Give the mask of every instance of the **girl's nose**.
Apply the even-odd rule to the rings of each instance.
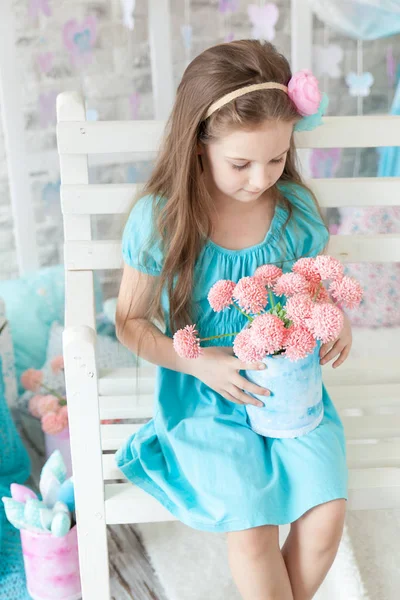
[[[263,168],[255,169],[250,175],[248,185],[248,189],[252,191],[260,191],[268,186],[268,177],[267,170]]]

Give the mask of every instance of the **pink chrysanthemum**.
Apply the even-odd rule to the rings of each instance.
[[[267,305],[267,291],[264,285],[259,279],[252,277],[243,277],[238,282],[235,287],[233,294],[234,299],[237,300],[240,307],[245,310],[255,314],[261,311]]]
[[[287,317],[295,324],[301,326],[301,325],[305,326],[308,318],[309,320],[311,317],[314,304],[311,298],[308,294],[296,294],[288,299],[285,306],[286,312]]]
[[[312,352],[316,345],[316,341],[310,331],[304,327],[295,325],[294,325],[289,328],[284,344],[286,349],[285,356],[292,361],[296,361],[304,358]]]
[[[46,433],[51,435],[55,435],[61,432],[65,428],[65,424],[64,419],[60,416],[58,412],[48,412],[42,417],[41,422],[42,430]]]
[[[335,300],[343,303],[347,307],[351,309],[358,307],[362,299],[363,294],[363,290],[359,282],[351,277],[345,276],[340,280],[333,281],[330,285],[329,289]]]
[[[200,345],[200,340],[198,337],[198,332],[195,328],[195,325],[188,325],[174,333],[173,339],[173,346],[178,355],[183,358],[194,359],[199,357],[202,352]]]
[[[215,312],[219,312],[230,306],[233,302],[233,291],[236,287],[236,283],[232,281],[223,279],[216,282],[211,288],[209,292],[207,297],[211,307]]]
[[[29,390],[33,392],[37,392],[40,388],[43,380],[43,372],[32,368],[23,372],[20,379],[22,387],[27,390]]]
[[[264,285],[268,287],[272,287],[276,282],[282,274],[282,269],[274,265],[266,264],[257,268],[254,274],[254,278],[260,279]]]
[[[276,315],[268,314],[264,314],[255,318],[251,325],[250,332],[250,338],[253,345],[258,349],[262,349],[265,354],[272,354],[282,348],[283,341],[285,333],[285,328],[283,323]]]
[[[325,255],[320,255],[315,258],[315,265],[320,275],[323,280],[331,280],[342,279],[344,272],[344,268],[342,264],[338,260],[333,257]]]
[[[292,270],[306,278],[308,281],[315,284],[321,282],[321,277],[318,270],[315,265],[315,259],[311,257],[305,257],[298,260],[293,266]]]
[[[58,356],[56,356],[50,363],[52,371],[55,373],[57,373],[64,369],[64,359],[62,355]]]
[[[236,336],[233,345],[233,350],[235,354],[241,361],[246,362],[257,362],[263,359],[265,355],[265,351],[261,349],[255,347],[252,342],[250,333],[250,329],[244,329]]]
[[[317,284],[311,283],[310,286],[310,296],[313,300],[313,301],[317,303],[326,302],[330,302],[330,296],[328,292],[321,282]]]
[[[68,409],[67,405],[63,405],[58,412],[59,419],[61,424],[65,425],[64,426],[63,428],[65,428],[67,427],[69,423],[68,418]]]
[[[32,396],[29,400],[28,407],[30,414],[37,418],[40,418],[39,408],[39,404],[43,396],[41,395],[34,395],[36,396]]]
[[[309,293],[310,284],[303,275],[296,273],[286,273],[281,276],[277,282],[274,287],[274,293],[278,296],[284,295],[288,297],[297,294],[302,294]]]
[[[319,303],[314,305],[314,307],[311,319],[308,321],[307,326],[316,338],[321,340],[324,343],[336,340],[342,330],[344,321],[344,314],[336,305],[329,303]]]
[[[50,412],[57,412],[59,408],[59,401],[55,396],[51,395],[44,395],[39,399],[37,406],[37,411],[40,417],[42,417],[46,414]]]

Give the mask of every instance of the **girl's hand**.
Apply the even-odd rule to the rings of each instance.
[[[352,334],[350,321],[346,315],[344,317],[344,325],[340,334],[336,340],[322,345],[320,349],[320,364],[323,365],[330,361],[339,354],[339,358],[333,363],[332,367],[336,368],[342,364],[348,357],[352,344]]]
[[[246,394],[243,389],[253,394],[270,396],[270,391],[258,385],[251,382],[239,374],[239,370],[259,370],[259,364],[265,367],[262,363],[246,363],[241,361],[233,355],[232,347],[224,347],[213,346],[203,348],[203,353],[196,359],[190,360],[193,364],[191,370],[191,374],[202,381],[229,401],[239,404],[252,404],[258,406],[264,406],[264,403]]]

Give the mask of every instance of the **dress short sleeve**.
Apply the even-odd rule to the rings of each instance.
[[[329,240],[329,233],[327,228],[309,191],[298,184],[285,182],[279,185],[279,189],[289,201],[293,210],[292,218],[288,226],[294,242],[295,251],[297,258],[308,256],[313,257],[318,255],[323,251]]]
[[[125,263],[130,266],[145,273],[156,276],[161,273],[163,260],[159,236],[156,232],[155,226],[153,222],[153,208],[154,196],[147,195],[139,199],[132,208],[125,226],[122,238],[122,254]],[[151,239],[154,231],[156,236]]]

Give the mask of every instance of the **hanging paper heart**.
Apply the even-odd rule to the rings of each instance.
[[[227,12],[233,13],[237,11],[239,7],[239,0],[219,0],[219,4],[218,9],[220,13],[229,13]]]
[[[41,93],[39,97],[39,114],[40,124],[43,128],[49,125],[53,125],[56,121],[56,100],[58,92],[54,90],[46,93]]]
[[[341,148],[332,148],[330,149],[313,149],[310,158],[310,166],[312,177],[317,178],[330,178],[334,176],[340,164],[341,154]]]
[[[185,24],[181,26],[181,34],[183,39],[184,45],[186,50],[190,50],[192,45],[192,26],[189,24]]]
[[[133,30],[135,24],[135,20],[133,16],[134,11],[136,2],[136,0],[121,0],[121,4],[123,12],[123,23],[128,29]]]
[[[343,49],[339,46],[335,44],[331,44],[325,47],[317,45],[314,46],[314,58],[315,70],[317,77],[325,74],[333,78],[336,78],[340,77],[342,73],[339,64],[342,60],[344,55]]]
[[[32,19],[37,19],[41,13],[49,18],[52,14],[48,1],[49,0],[30,0],[29,9],[29,14]]]
[[[252,30],[251,34],[254,39],[263,39],[271,41],[275,38],[275,26],[279,17],[279,10],[277,6],[271,2],[263,6],[252,4],[248,5],[248,15],[252,25]]]
[[[131,112],[131,116],[134,121],[138,118],[138,114],[141,100],[139,92],[134,92],[129,98]]]
[[[227,34],[224,39],[224,42],[230,42],[234,40],[235,34],[232,32],[231,32]]]
[[[374,81],[373,75],[369,72],[365,72],[359,75],[354,72],[350,72],[346,77],[346,83],[349,88],[349,95],[357,97],[367,97],[370,93],[370,89]]]
[[[42,73],[46,74],[51,70],[53,62],[53,54],[50,52],[46,52],[48,53],[44,53],[37,56],[37,60],[39,67],[42,72]]]
[[[75,64],[82,62],[89,62],[92,58],[92,52],[97,35],[97,21],[95,16],[89,15],[80,26],[76,20],[70,20],[63,26],[63,39],[65,47],[69,51],[71,59]]]

